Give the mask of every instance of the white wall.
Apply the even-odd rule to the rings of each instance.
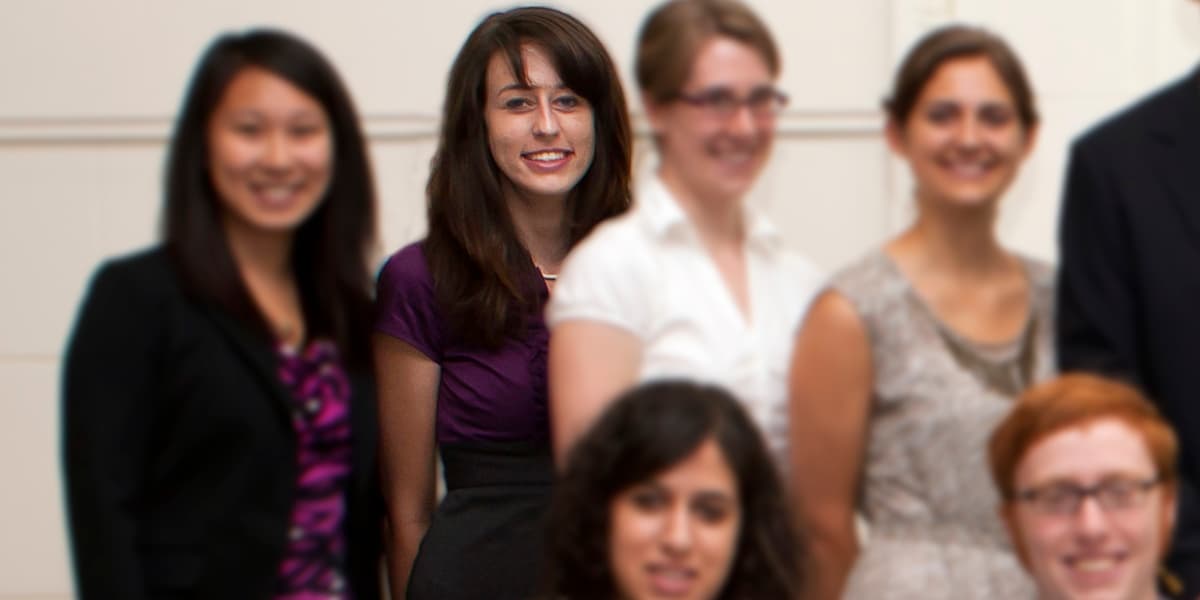
[[[163,142],[193,61],[215,31],[271,23],[301,33],[322,47],[342,71],[358,101],[371,141],[382,201],[383,253],[419,236],[423,230],[423,189],[447,67],[467,31],[495,4],[484,0],[453,0],[431,3],[348,0],[339,3],[223,0],[199,2],[8,0],[0,27],[0,82],[0,282],[0,383],[7,392],[0,399],[0,471],[7,478],[0,499],[0,600],[68,598],[70,583],[61,510],[57,426],[59,356],[87,276],[100,258],[151,243],[156,233]],[[774,159],[753,199],[773,214],[794,245],[831,270],[903,226],[909,212],[907,172],[884,149],[877,106],[895,62],[912,39],[934,23],[957,18],[987,25],[1008,37],[1028,63],[1045,121],[1037,148],[1005,202],[1001,224],[1002,237],[1016,248],[1052,260],[1060,183],[1067,142],[1100,116],[1189,69],[1200,53],[1200,8],[1183,0],[791,0],[776,2],[751,1],[768,20],[785,53],[782,86],[791,96]],[[626,75],[630,68],[634,34],[650,0],[556,1],[595,27]],[[653,161],[641,151],[643,169]]]

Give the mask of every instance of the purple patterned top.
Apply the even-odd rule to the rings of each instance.
[[[351,468],[350,383],[340,363],[336,347],[331,341],[314,340],[301,352],[281,347],[279,351],[279,378],[292,392],[292,412],[297,441],[298,479],[287,542],[273,597],[277,600],[349,600],[350,596],[344,576],[346,545],[343,523],[345,516],[344,490]]]
[[[549,335],[540,307],[529,320],[524,337],[507,339],[498,350],[487,350],[453,342],[449,337],[444,318],[438,308],[431,275],[420,243],[414,243],[396,252],[383,267],[378,278],[375,329],[410,345],[440,366],[436,421],[437,443],[489,441],[495,442],[526,441],[544,442],[549,439],[547,407],[547,348]],[[550,295],[543,286],[538,301],[543,308]]]

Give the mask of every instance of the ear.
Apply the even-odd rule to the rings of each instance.
[[[1001,501],[997,508],[997,512],[1003,522],[1017,557],[1022,565],[1026,570],[1030,570],[1030,565],[1021,534],[1018,519],[1012,502]]]
[[[651,128],[652,133],[656,138],[660,134],[663,128],[663,118],[664,106],[656,101],[648,93],[643,92],[640,97],[646,116],[648,122]]]
[[[1040,129],[1039,125],[1035,124],[1026,129],[1024,133],[1024,148],[1021,156],[1022,160],[1028,157],[1032,152],[1035,146],[1039,136]]]
[[[886,141],[892,152],[901,157],[907,157],[907,151],[905,135],[901,124],[897,123],[894,119],[888,118],[885,124],[884,131]]]

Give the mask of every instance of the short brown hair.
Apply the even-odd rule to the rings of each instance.
[[[1176,464],[1178,452],[1177,438],[1169,425],[1145,396],[1131,385],[1094,375],[1076,373],[1064,375],[1031,388],[1022,394],[1012,410],[993,432],[988,447],[991,472],[995,485],[1007,503],[1015,498],[1015,474],[1018,464],[1035,444],[1050,435],[1065,429],[1079,426],[1102,419],[1116,419],[1128,425],[1141,436],[1161,482],[1173,487],[1177,480]]]
[[[666,102],[675,98],[682,89],[701,45],[712,36],[725,36],[752,47],[762,56],[772,76],[778,76],[781,65],[778,49],[770,32],[765,25],[749,7],[737,0],[670,0],[653,11],[643,23],[638,36],[635,70],[638,87],[655,102]]]
[[[1000,37],[982,28],[963,25],[949,25],[933,30],[916,42],[899,65],[895,74],[891,93],[882,104],[890,120],[900,128],[905,124],[925,86],[941,65],[952,59],[972,57],[986,57],[994,67],[1013,98],[1022,125],[1028,130],[1036,126],[1039,120],[1031,85],[1019,58],[1009,45]]]

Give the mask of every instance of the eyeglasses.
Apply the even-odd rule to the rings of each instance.
[[[723,87],[715,87],[691,94],[679,93],[677,98],[686,103],[706,111],[713,116],[724,119],[733,116],[741,106],[747,106],[755,117],[769,117],[778,115],[788,103],[787,95],[772,87],[765,86],[754,89],[750,94],[743,98],[738,97],[731,89]]]
[[[1144,501],[1149,491],[1161,481],[1156,477],[1149,479],[1111,478],[1089,487],[1066,483],[1053,483],[1042,487],[1023,490],[1017,494],[1017,499],[1028,503],[1037,511],[1047,515],[1058,516],[1067,516],[1074,515],[1088,496],[1094,497],[1102,509],[1109,512],[1131,509],[1140,506]]]

